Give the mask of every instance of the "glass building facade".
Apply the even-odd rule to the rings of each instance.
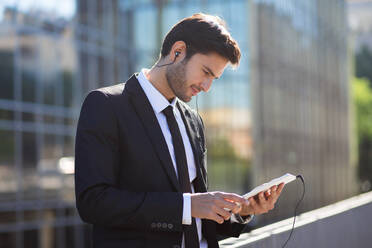
[[[242,51],[242,58],[238,70],[227,69],[222,77],[214,82],[211,91],[190,102],[191,107],[196,108],[204,119],[207,134],[210,189],[243,193],[255,185],[287,172],[304,174],[307,185],[307,195],[300,211],[310,210],[347,197],[355,193],[355,169],[350,162],[348,77],[347,73],[345,1],[251,0],[139,0],[67,0],[62,1],[42,1],[28,5],[14,1],[0,4],[0,247],[90,247],[89,227],[82,223],[75,208],[73,171],[74,141],[77,120],[83,99],[90,90],[125,81],[129,76],[145,67],[151,67],[158,57],[162,41],[166,33],[178,20],[197,12],[203,12],[218,15],[225,19],[232,35],[238,42]],[[258,225],[291,216],[297,197],[295,183],[286,188],[276,210],[257,221]]]
[[[344,1],[267,1],[256,1],[250,12],[254,18],[251,22],[255,30],[252,30],[251,64],[252,72],[252,95],[255,151],[254,162],[254,179],[257,183],[287,172],[304,175],[307,186],[306,198],[301,206],[301,211],[317,208],[343,199],[356,193],[357,189],[355,164],[352,163],[350,153],[350,133],[347,40],[347,26],[346,7]],[[295,204],[299,198],[300,183],[288,185],[278,204],[280,207],[275,211],[265,216],[265,223],[275,219],[292,216]]]

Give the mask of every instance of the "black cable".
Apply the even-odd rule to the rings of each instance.
[[[301,199],[300,199],[295,208],[294,217],[294,219],[292,229],[288,238],[282,247],[283,248],[286,246],[290,239],[293,233],[296,219],[297,214],[297,210],[304,197],[305,193],[305,183],[303,177],[301,175],[297,175],[296,178],[300,178],[301,182],[302,180],[303,186],[303,191]]]
[[[156,65],[156,67],[161,67],[173,64],[174,63],[175,63],[177,56],[175,56],[174,61],[170,63],[162,65]]]

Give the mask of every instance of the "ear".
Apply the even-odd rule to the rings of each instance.
[[[181,60],[185,57],[186,53],[186,43],[183,41],[176,41],[173,45],[172,47],[169,55],[171,60],[175,60],[177,58],[181,58]]]

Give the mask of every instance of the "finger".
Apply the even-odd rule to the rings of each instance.
[[[279,198],[279,197],[282,192],[283,189],[285,185],[286,184],[282,183],[278,186],[277,192],[276,190],[275,201]]]
[[[260,199],[259,206],[260,206],[263,213],[269,212],[267,211],[271,209],[272,209],[273,203],[274,202],[273,199],[275,197],[270,197],[270,199],[268,200],[266,200],[263,193],[261,192],[259,195],[259,201]]]
[[[227,220],[231,217],[231,213],[227,211],[224,209],[217,207],[215,210],[216,213],[226,220]]]
[[[262,192],[261,191],[258,195],[260,205],[261,204],[265,204],[266,200],[264,196],[264,193]]]
[[[282,188],[283,190],[284,184],[285,183],[281,184],[275,189],[276,190],[272,192],[272,196],[271,198],[275,200],[275,202],[281,193]]]
[[[246,199],[241,196],[237,195],[238,194],[231,193],[219,192],[217,195],[227,200],[233,201],[234,202],[238,202],[242,204],[244,204],[246,201]]]
[[[279,186],[275,185],[273,186],[269,189],[273,192],[277,191],[278,187]]]
[[[282,183],[278,186],[277,193],[278,194],[280,195],[285,185],[286,184]]]
[[[231,209],[230,214],[231,212],[235,214],[240,212],[242,209],[242,207],[243,205],[239,203],[234,203],[234,207]]]
[[[237,204],[237,207],[231,211],[233,212],[231,213],[237,214],[235,213],[239,213],[242,209],[242,205],[241,204]]]
[[[271,194],[271,198],[275,198],[277,193],[278,186],[275,185],[270,188]]]
[[[216,206],[220,207],[221,208],[226,208],[230,210],[231,210],[235,209],[237,205],[235,204],[237,203],[231,202],[222,198],[217,198],[215,201]]]
[[[268,200],[271,194],[269,190],[264,192],[264,197],[265,195],[266,200]]]
[[[274,206],[278,199],[281,193],[283,188],[284,188],[284,183],[281,183],[277,188],[277,190],[271,195],[273,196],[269,198],[269,204],[273,206]]]
[[[211,216],[211,218],[210,219],[215,221],[220,224],[222,224],[224,221],[224,219],[219,215],[215,213]]]

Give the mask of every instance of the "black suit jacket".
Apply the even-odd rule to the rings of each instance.
[[[100,89],[90,92],[83,103],[77,128],[75,154],[75,187],[77,208],[82,220],[93,225],[93,241],[94,247],[112,248],[117,247],[149,247],[153,248],[180,247],[182,239],[182,225],[183,197],[166,143],[152,107],[134,74],[126,83]],[[207,192],[206,151],[203,124],[199,115],[182,102],[178,101],[178,107],[187,130],[194,154],[197,173],[197,177],[194,187],[197,192]],[[217,233],[238,237],[245,225],[237,224],[232,224],[228,221],[220,225],[213,221],[202,220],[203,237],[207,239],[209,248],[218,247],[216,237]]]

